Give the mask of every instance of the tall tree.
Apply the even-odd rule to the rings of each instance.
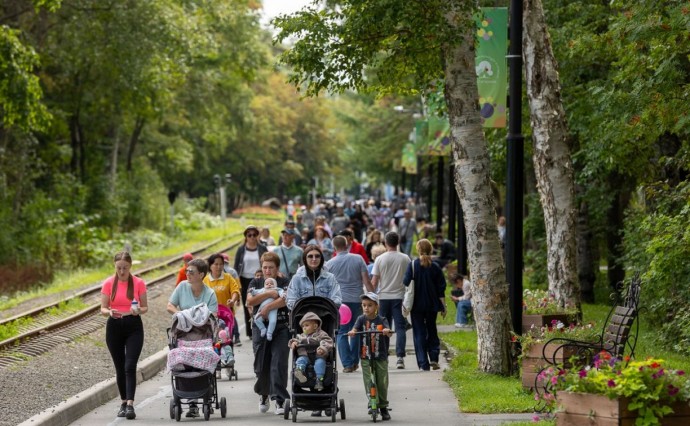
[[[298,86],[304,85],[307,95],[317,95],[323,90],[339,92],[350,89],[368,90],[380,93],[400,92],[419,93],[429,89],[432,83],[443,78],[451,128],[456,186],[465,216],[477,322],[479,368],[483,371],[496,374],[506,374],[510,372],[509,335],[511,327],[504,268],[496,224],[495,201],[491,188],[489,158],[478,109],[478,92],[474,67],[475,26],[473,16],[478,10],[476,1],[466,0],[408,2],[397,0],[348,0],[335,2],[334,7],[321,11],[311,7],[290,17],[279,17],[275,23],[281,30],[276,39],[296,38],[294,45],[281,58],[296,71],[290,80]]]
[[[525,0],[524,5],[524,27],[523,46],[527,92],[529,103],[534,147],[533,160],[546,228],[548,254],[547,259],[549,289],[555,296],[558,303],[562,306],[580,306],[580,290],[577,270],[576,229],[576,212],[574,184],[574,176],[566,117],[562,101],[557,65],[552,49],[541,0]]]

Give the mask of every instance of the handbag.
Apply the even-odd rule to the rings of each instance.
[[[405,317],[410,313],[414,303],[415,284],[414,279],[414,261],[412,261],[412,278],[409,284],[406,289],[404,296],[402,306],[402,310]]]

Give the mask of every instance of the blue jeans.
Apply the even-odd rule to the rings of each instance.
[[[409,256],[410,256],[411,252],[412,244],[412,238],[411,238],[406,241],[406,242],[401,244],[401,251]]]
[[[416,312],[412,311],[411,318],[414,344],[418,367],[423,370],[430,370],[430,362],[434,362],[438,363],[440,352],[440,341],[438,336],[436,322],[437,316],[437,312]]]
[[[456,317],[456,323],[464,325],[468,324],[467,313],[472,311],[471,301],[467,300],[459,300],[456,305],[457,310]]]
[[[402,299],[387,299],[383,300],[379,300],[379,315],[387,319],[389,325],[395,325],[394,329],[396,332],[396,356],[400,358],[405,357],[406,335],[406,329],[405,318],[402,313]]]
[[[346,333],[353,329],[356,320],[362,313],[361,303],[357,302],[342,302],[352,311],[352,317],[348,323],[340,326],[337,338],[337,349],[343,367],[347,368],[351,368],[358,365],[360,348],[360,341],[359,337],[355,337],[349,338]]]
[[[326,368],[326,362],[325,358],[321,357],[316,357],[314,364],[314,371],[316,375],[317,379],[321,379],[325,376]],[[309,364],[309,357],[305,355],[298,357],[295,362],[297,368],[302,370],[306,372],[307,367]]]

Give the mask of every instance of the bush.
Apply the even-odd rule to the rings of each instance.
[[[633,209],[628,217],[624,242],[626,255],[625,260],[629,268],[641,272],[643,280],[642,297],[651,323],[662,324],[659,335],[660,342],[669,346],[674,345],[682,354],[690,355],[690,265],[690,226],[690,202],[690,183],[686,182],[673,189],[654,194],[651,212],[641,208]]]

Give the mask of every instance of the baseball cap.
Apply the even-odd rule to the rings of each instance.
[[[224,253],[221,253],[221,257],[225,260],[224,261],[228,262],[229,261],[229,257],[228,254]]]
[[[294,235],[297,235],[297,232],[293,229],[284,229],[280,232],[283,233]]]
[[[259,229],[256,226],[252,225],[248,225],[245,229],[243,233],[243,234],[246,238],[248,232],[251,231],[256,231],[256,233],[259,233]]]
[[[379,302],[379,298],[377,294],[373,292],[368,292],[360,296],[360,299],[368,299],[376,303],[377,305]]]
[[[185,261],[189,261],[194,259],[193,255],[190,253],[185,253],[183,256],[183,260]]]

